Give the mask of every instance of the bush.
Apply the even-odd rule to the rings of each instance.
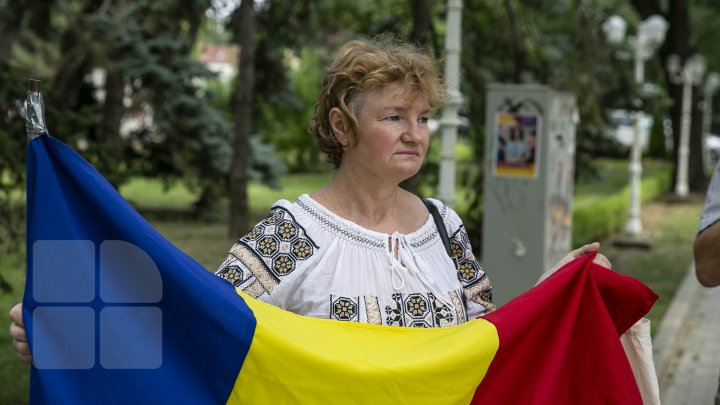
[[[626,220],[629,207],[629,186],[625,186],[619,193],[608,196],[602,196],[581,205],[575,205],[573,209],[573,228],[572,247],[580,246],[586,243],[603,239],[622,228]],[[641,201],[644,202],[658,198],[670,188],[670,170],[672,169],[669,165],[654,171],[644,176],[641,183]]]

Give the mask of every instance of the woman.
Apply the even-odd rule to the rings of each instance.
[[[455,325],[493,310],[491,283],[473,255],[462,221],[454,211],[437,200],[429,200],[438,210],[449,241],[449,255],[435,222],[421,199],[399,187],[399,183],[418,172],[427,153],[429,142],[428,119],[446,100],[446,91],[439,77],[436,61],[411,46],[385,37],[373,41],[355,40],[343,46],[326,74],[309,130],[337,170],[332,183],[308,195],[301,195],[294,203],[284,200],[277,201],[267,217],[233,245],[216,273],[252,296],[297,314],[322,318],[397,326],[430,327]],[[11,312],[11,331],[18,354],[23,361],[30,362],[30,356],[18,304]],[[553,270],[575,258],[598,250],[599,244],[595,243],[570,252]],[[608,259],[598,254],[595,262],[610,267]]]

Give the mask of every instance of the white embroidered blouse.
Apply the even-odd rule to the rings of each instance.
[[[249,295],[294,313],[314,317],[394,326],[431,327],[457,325],[494,309],[490,281],[471,252],[467,234],[460,218],[454,211],[437,200],[430,199],[438,208],[450,239],[452,258],[448,256],[431,214],[419,229],[409,234],[385,234],[366,229],[331,212],[307,195],[301,195],[294,204],[284,199],[275,203],[268,216],[234,244],[216,273]],[[397,246],[397,255],[393,254],[390,246]]]

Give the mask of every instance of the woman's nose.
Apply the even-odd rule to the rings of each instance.
[[[405,129],[403,136],[403,140],[407,142],[418,142],[422,139],[423,133],[423,129],[420,123],[413,121],[409,121],[407,126]]]

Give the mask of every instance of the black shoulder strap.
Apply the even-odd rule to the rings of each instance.
[[[437,229],[441,239],[445,247],[448,256],[452,259],[452,252],[446,228],[438,210],[436,206],[427,198],[423,198],[422,200],[428,209],[434,220]]]

